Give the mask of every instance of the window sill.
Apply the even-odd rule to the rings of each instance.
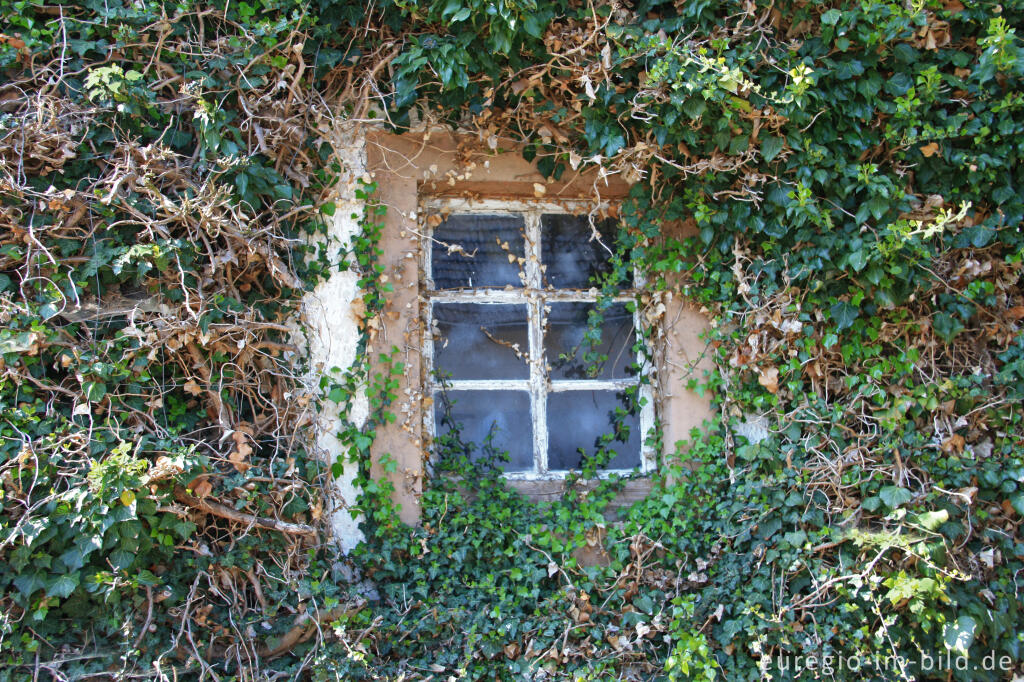
[[[564,479],[524,480],[506,479],[509,487],[517,491],[533,502],[555,501],[566,494],[568,487]],[[654,487],[654,483],[649,476],[624,480],[622,488],[609,505],[607,512],[614,512],[623,507],[627,507],[645,498]],[[577,481],[572,487],[575,492],[593,490],[597,485],[599,481]]]

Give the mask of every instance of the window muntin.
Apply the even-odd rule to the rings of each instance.
[[[498,428],[492,447],[510,451],[511,461],[505,465],[506,477],[528,479],[561,478],[581,464],[580,448],[593,455],[597,439],[614,431],[611,415],[618,412],[620,423],[629,427],[629,437],[606,445],[617,453],[601,473],[625,473],[633,470],[650,471],[654,453],[642,442],[654,423],[654,407],[649,384],[642,384],[633,364],[641,361],[633,349],[640,317],[625,306],[636,299],[630,289],[601,304],[589,278],[606,271],[616,226],[612,219],[596,223],[602,241],[592,240],[589,219],[573,214],[584,205],[497,201],[440,200],[425,202],[427,248],[422,249],[427,393],[435,399],[424,417],[426,432],[437,439],[449,433],[444,414],[463,424],[462,441],[479,443],[488,435],[492,421]],[[584,342],[588,317],[598,304],[604,306],[601,341],[595,348]],[[624,391],[638,386],[640,404],[633,414],[625,414]],[[589,351],[609,357],[596,374],[589,373]],[[472,350],[486,348],[487,359],[467,357]],[[434,373],[444,374],[444,391]]]

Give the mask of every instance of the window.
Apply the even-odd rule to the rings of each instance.
[[[637,346],[638,317],[628,304],[635,299],[631,288],[600,302],[593,278],[609,271],[615,227],[613,219],[595,222],[601,239],[591,239],[593,232],[588,214],[573,215],[580,206],[541,203],[450,200],[428,202],[423,208],[427,232],[422,255],[427,389],[434,406],[424,416],[427,433],[437,438],[461,424],[460,441],[479,444],[491,437],[495,450],[507,451],[506,476],[521,479],[556,479],[581,468],[584,458],[599,456],[603,472],[649,471],[654,457],[643,442],[654,421],[650,387],[640,380]],[[599,340],[591,331],[590,319],[600,315]]]

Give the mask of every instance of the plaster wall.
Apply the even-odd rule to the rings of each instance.
[[[331,263],[332,275],[303,298],[304,326],[308,346],[310,374],[307,379],[311,391],[317,394],[323,376],[338,378],[356,361],[359,333],[354,302],[361,295],[357,286],[358,274],[352,271],[339,271],[337,267],[347,246],[359,231],[359,219],[364,209],[363,202],[355,196],[359,178],[366,174],[366,150],[365,137],[356,127],[341,127],[336,132],[335,149],[344,171],[333,198],[336,209],[325,240]],[[354,548],[363,537],[359,527],[359,520],[348,511],[358,494],[353,482],[357,472],[354,464],[346,463],[343,473],[328,484],[329,510],[332,534],[345,553]],[[329,466],[345,451],[336,435],[342,427],[338,404],[324,401],[316,423],[315,449]],[[348,418],[360,425],[364,423],[369,412],[365,394],[360,394]]]

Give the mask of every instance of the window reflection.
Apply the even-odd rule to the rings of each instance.
[[[526,379],[529,375],[528,356],[529,352],[527,310],[525,305],[477,304],[443,303],[433,303],[433,317],[438,334],[434,341],[435,368],[444,375],[454,379]]]
[[[520,259],[524,258],[524,220],[522,216],[458,214],[447,217],[434,231],[431,251],[433,284],[436,290],[470,287],[523,287]]]
[[[476,390],[449,390],[437,394],[435,401],[436,438],[445,444],[445,455],[466,455],[474,462],[484,457],[507,452],[509,460],[498,465],[507,472],[521,472],[533,469],[533,433],[529,395],[526,391]]]
[[[591,278],[611,271],[609,249],[614,248],[616,222],[611,219],[595,221],[600,240],[592,239],[593,233],[589,217],[585,215],[579,216],[551,214],[541,216],[541,262],[545,267],[544,281],[547,287],[581,289],[593,286]]]
[[[632,349],[635,342],[634,319],[624,303],[614,303],[602,311],[596,311],[596,303],[550,303],[548,307],[546,321],[545,348],[553,379],[602,379],[625,378],[634,374],[635,354]],[[591,313],[601,317],[601,324],[592,329],[589,321]],[[599,357],[607,358],[600,362]]]
[[[612,391],[572,391],[549,393],[547,401],[548,445],[548,469],[554,471],[563,471],[581,468],[584,456],[594,457],[602,446],[609,458],[602,468],[611,469],[630,469],[640,465],[641,432],[638,415],[626,413],[624,396]],[[605,443],[606,435],[612,434],[617,414],[621,416],[618,431]]]

